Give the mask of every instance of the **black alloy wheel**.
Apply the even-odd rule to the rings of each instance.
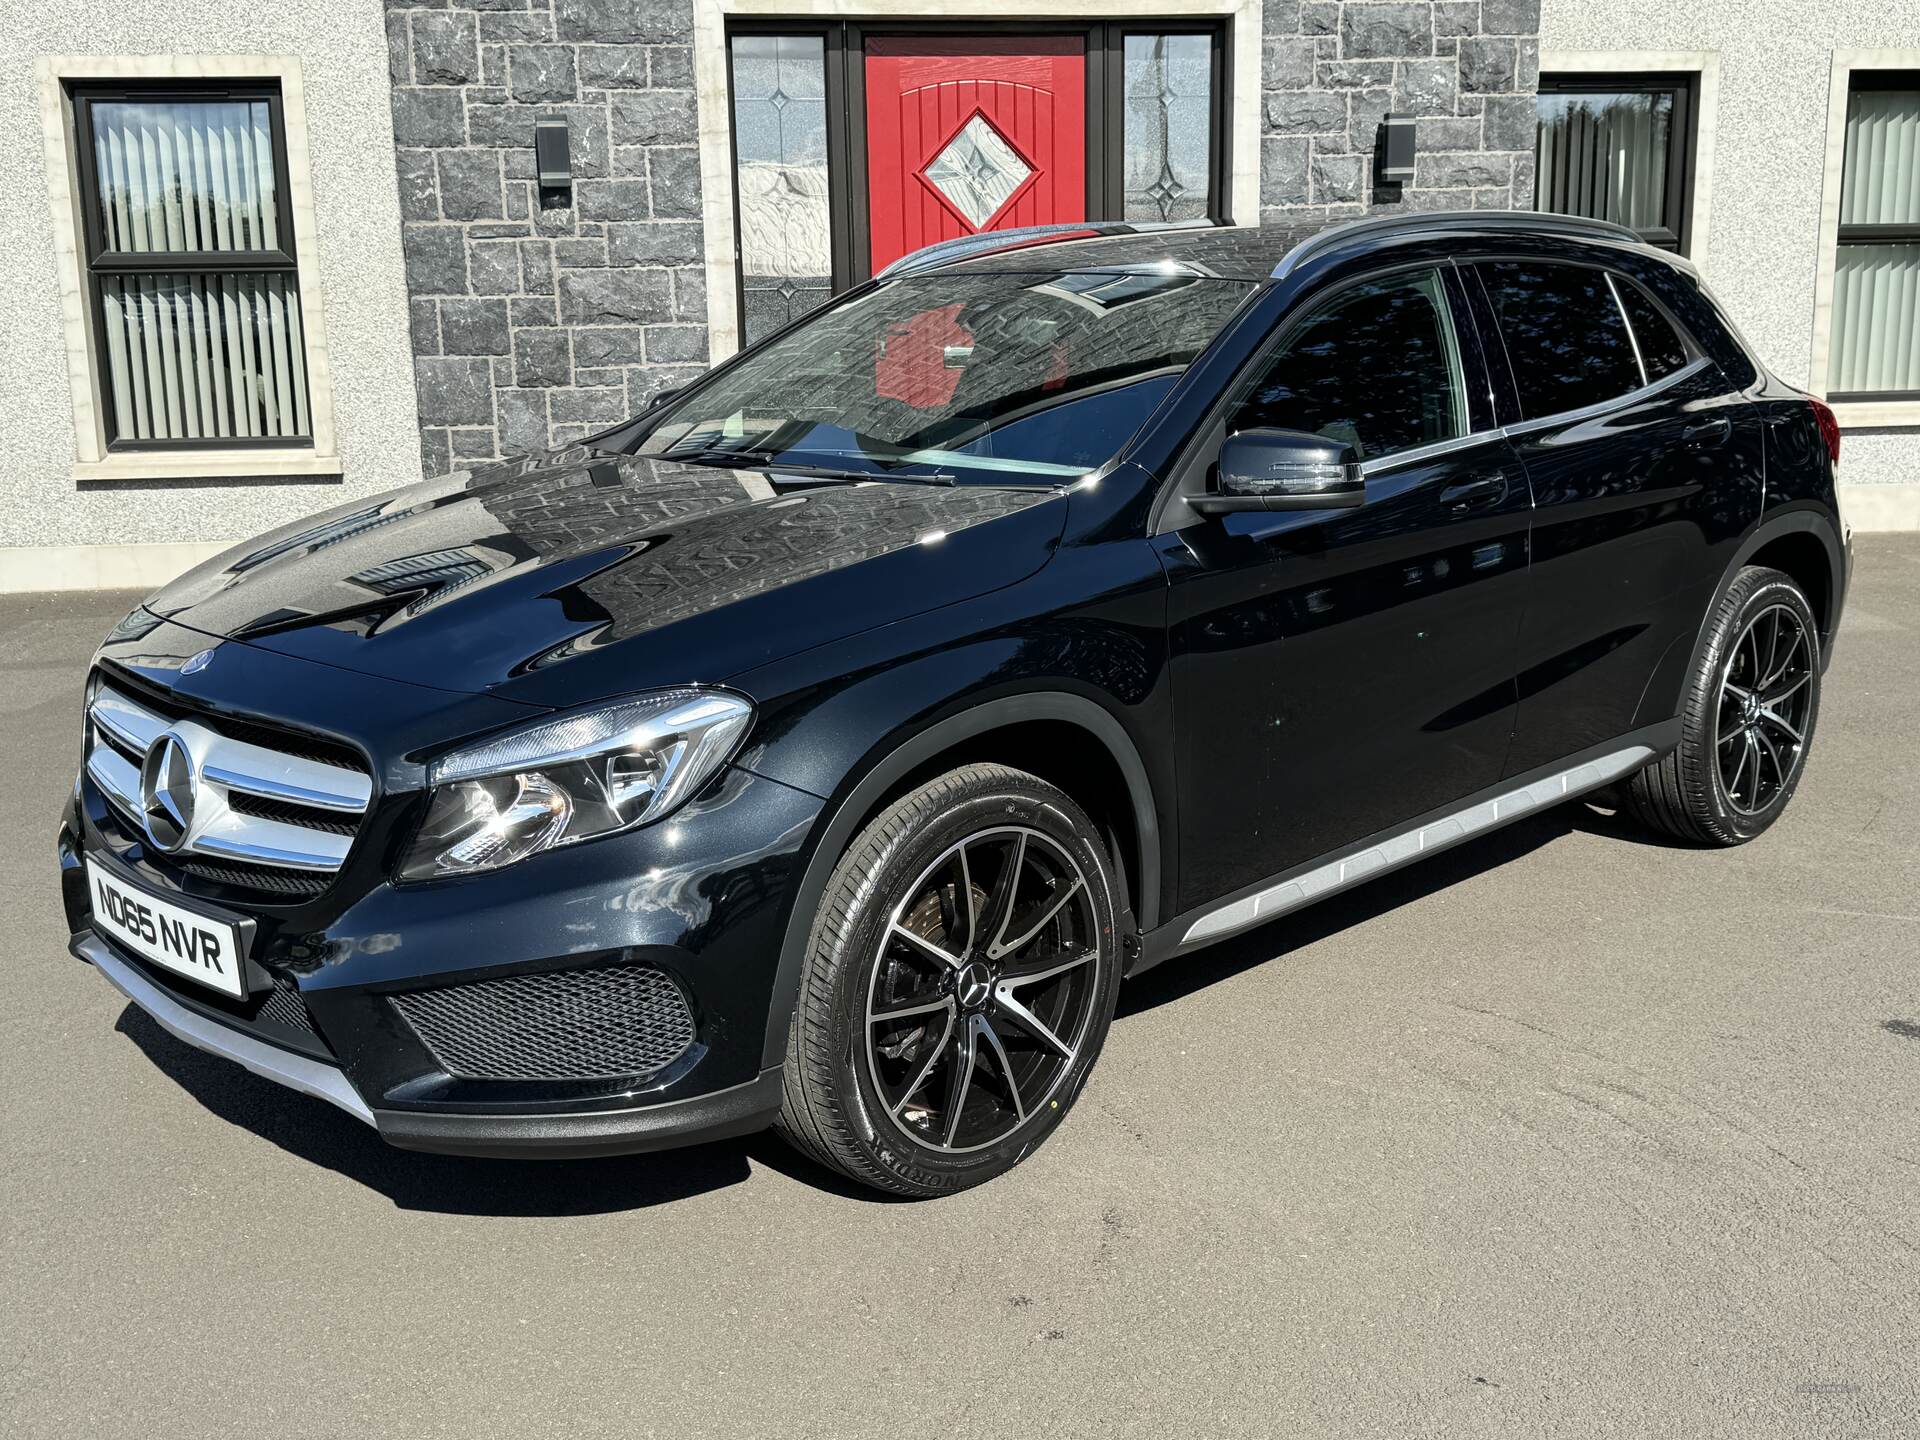
[[[1794,579],[1768,567],[1747,567],[1734,578],[1710,621],[1682,702],[1682,736],[1678,748],[1633,776],[1625,786],[1626,808],[1653,829],[1690,842],[1730,847],[1753,839],[1778,820],[1801,780],[1818,718],[1823,662],[1822,639],[1812,606]]]
[[[898,1193],[935,1196],[979,1183],[1018,1164],[1061,1121],[1090,1071],[1111,1021],[1119,977],[1114,870],[1095,825],[1068,796],[1032,776],[999,766],[972,765],[947,773],[889,806],[850,844],[823,896],[790,1040],[781,1131],[802,1149],[858,1180]]]
[[[1070,854],[1041,830],[1011,824],[975,831],[949,846],[915,881],[890,918],[872,968],[865,1018],[865,1059],[888,1120],[908,1139],[951,1154],[982,1149],[1003,1140],[1054,1097],[1091,1025],[1100,955],[1090,888]]]
[[[1768,605],[1748,620],[1724,664],[1715,727],[1719,779],[1728,805],[1744,816],[1758,815],[1785,791],[1803,759],[1813,696],[1815,642],[1801,616],[1785,602]]]

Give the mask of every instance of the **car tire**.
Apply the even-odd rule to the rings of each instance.
[[[1652,829],[1677,839],[1712,847],[1741,845],[1766,831],[1782,814],[1800,782],[1818,716],[1823,658],[1817,620],[1804,592],[1792,578],[1772,568],[1746,567],[1737,574],[1713,615],[1699,661],[1683,698],[1681,742],[1673,752],[1631,777],[1624,787],[1627,811]]]
[[[779,1131],[798,1149],[858,1182],[899,1195],[927,1198],[970,1188],[1009,1170],[1037,1148],[1061,1122],[1091,1073],[1111,1022],[1121,975],[1115,875],[1097,826],[1069,796],[1031,775],[999,765],[971,764],[939,776],[888,805],[851,843],[830,877],[813,924],[788,1044]]]

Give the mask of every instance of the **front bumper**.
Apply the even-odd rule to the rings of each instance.
[[[818,798],[739,769],[727,769],[666,822],[468,878],[400,885],[390,879],[422,795],[408,785],[392,739],[498,719],[470,714],[468,702],[227,644],[219,662],[166,692],[209,724],[301,724],[366,753],[376,781],[373,803],[338,874],[319,892],[283,898],[197,877],[155,852],[83,770],[60,825],[57,849],[71,948],[177,1038],[349,1112],[398,1146],[462,1153],[572,1155],[642,1150],[701,1141],[763,1127],[779,1109],[779,1074],[766,1071],[772,999],[800,856],[823,806]],[[94,924],[85,863],[91,858],[135,888],[246,927],[246,995],[236,1002],[145,962]],[[644,1052],[649,1036],[671,1035],[657,1065],[530,1065],[586,1039],[642,1032],[640,978],[677,1007],[672,1023],[624,1049],[602,1042],[593,1058]],[[165,625],[139,636],[137,654],[110,643],[102,653],[157,688],[168,678],[161,660],[203,645],[208,638]],[[444,1032],[433,1031],[433,1007],[463,1006]],[[578,997],[590,987],[602,1008],[583,1022]]]
[[[781,1103],[781,1072],[777,1066],[744,1085],[689,1099],[635,1107],[538,1114],[441,1113],[372,1109],[337,1066],[265,1042],[185,1006],[89,929],[72,937],[72,954],[91,963],[110,984],[177,1040],[235,1062],[258,1076],[326,1101],[377,1130],[383,1139],[401,1148],[465,1155],[569,1158],[669,1148],[752,1133],[770,1124]]]

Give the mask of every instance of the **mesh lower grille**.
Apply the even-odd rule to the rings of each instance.
[[[484,1080],[586,1080],[651,1075],[677,1059],[694,1040],[695,1026],[684,996],[670,976],[650,966],[627,965],[598,969],[515,976],[393,996],[394,1005],[444,1069],[455,1077]]]
[[[276,975],[274,987],[254,1018],[306,1033],[314,1033],[313,1022],[296,986]]]

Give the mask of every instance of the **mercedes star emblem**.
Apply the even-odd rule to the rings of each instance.
[[[171,853],[181,848],[191,827],[194,805],[194,764],[184,740],[171,730],[158,737],[147,751],[141,770],[141,799],[145,829],[151,842],[161,851]]]

